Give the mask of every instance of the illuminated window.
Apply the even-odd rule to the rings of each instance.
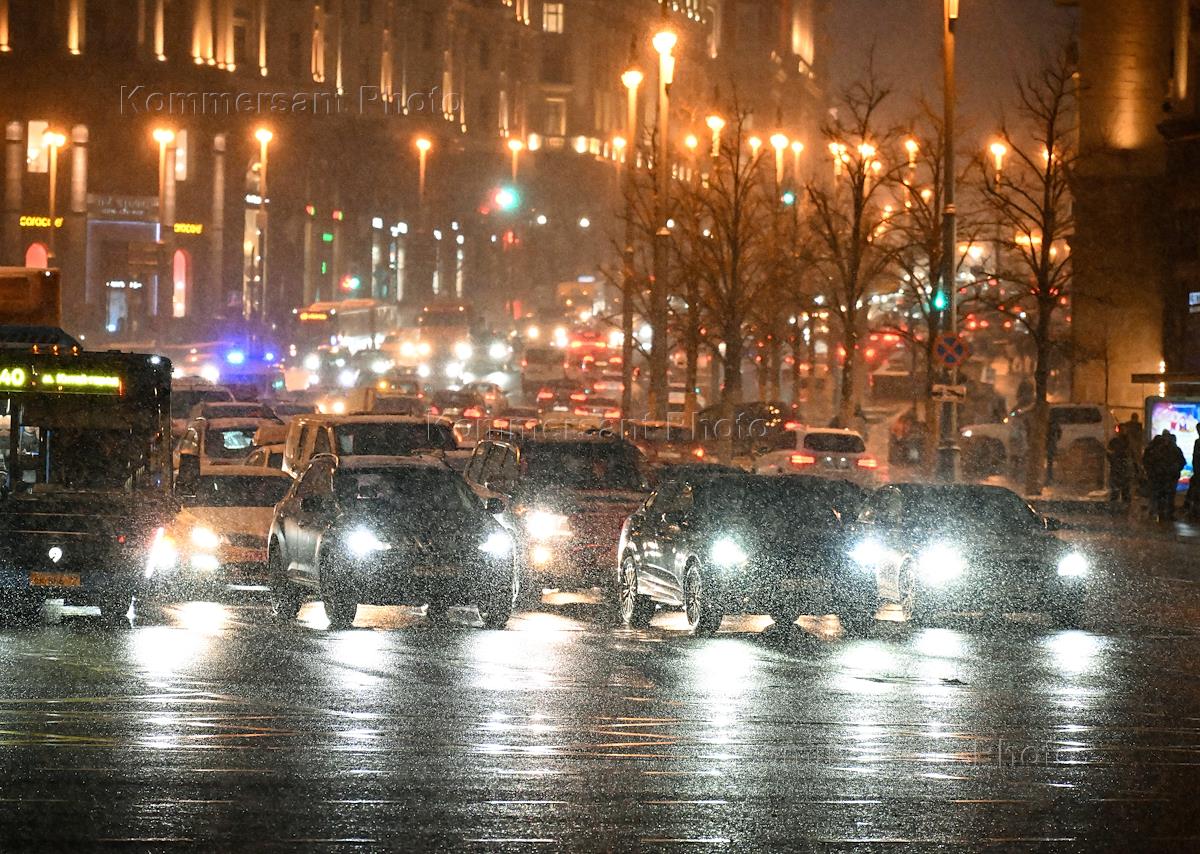
[[[47,173],[49,166],[49,161],[47,149],[43,144],[43,135],[49,128],[48,122],[40,120],[36,120],[27,122],[27,168],[30,173]]]
[[[175,141],[175,177],[177,181],[183,181],[187,180],[188,174],[188,132],[184,129],[176,130]]]
[[[564,4],[560,2],[549,2],[543,4],[543,30],[548,33],[564,33]]]
[[[192,267],[190,254],[186,250],[178,249],[174,254],[172,261],[172,278],[173,282],[172,301],[172,317],[179,318],[186,316],[192,274]]]

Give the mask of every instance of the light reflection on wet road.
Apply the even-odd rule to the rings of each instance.
[[[273,627],[262,605],[180,604],[159,624],[111,633],[84,617],[51,618],[49,626],[0,629],[0,850],[61,849],[71,844],[139,840],[133,848],[153,849],[191,840],[204,849],[258,841],[258,847],[374,850],[382,847],[525,848],[542,843],[597,849],[684,842],[724,849],[858,843],[1019,847],[1044,842],[1067,849],[1200,848],[1194,795],[1200,782],[1200,732],[1196,718],[1200,637],[1177,616],[1195,611],[1194,585],[1156,586],[1138,583],[1120,589],[1151,594],[1144,602],[1092,603],[1097,632],[1057,631],[1032,618],[923,629],[885,622],[867,639],[845,639],[821,621],[806,621],[788,632],[763,631],[767,618],[729,618],[719,636],[705,640],[680,634],[676,615],[662,615],[643,633],[609,628],[602,605],[561,604],[515,617],[508,632],[481,631],[463,610],[451,626],[431,626],[417,610],[363,608],[354,631],[328,632],[320,604],[308,604],[294,626]],[[1148,624],[1119,617],[1136,603],[1136,613],[1160,615]]]

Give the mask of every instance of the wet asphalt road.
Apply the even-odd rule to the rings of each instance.
[[[843,639],[834,623],[806,620],[785,631],[772,630],[766,617],[729,618],[715,639],[682,635],[677,615],[660,615],[646,632],[613,629],[601,604],[555,602],[515,617],[506,632],[481,631],[462,610],[451,625],[431,625],[418,610],[362,608],[354,631],[327,632],[320,603],[307,605],[295,625],[274,627],[261,604],[180,603],[158,624],[107,632],[88,616],[49,610],[41,627],[0,629],[0,851],[111,847],[133,850],[198,849],[453,850],[852,848],[872,850],[960,848],[1095,850],[1200,850],[1200,547],[1163,538],[1125,538],[1101,531],[1073,535],[1108,558],[1095,581],[1087,631],[1058,631],[1030,616],[919,630],[883,621],[868,639]]]

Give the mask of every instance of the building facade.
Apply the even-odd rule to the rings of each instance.
[[[672,91],[672,127],[703,133],[702,119],[720,92],[739,90],[764,128],[814,134],[821,108],[814,54],[820,0],[628,0],[140,0],[0,0],[0,120],[5,130],[0,263],[63,268],[65,324],[99,338],[192,340],[220,332],[220,323],[249,316],[283,324],[295,308],[315,301],[368,296],[416,307],[434,299],[462,300],[509,314],[552,301],[557,283],[594,274],[612,256],[619,206],[618,161],[632,159],[612,142],[627,132],[621,72],[633,61],[647,73],[640,111],[645,128],[653,125],[656,58],[648,40],[657,27],[669,27],[679,35],[679,62]],[[498,206],[495,193],[502,186],[515,192]]]

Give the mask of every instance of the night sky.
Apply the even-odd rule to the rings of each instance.
[[[961,134],[985,139],[998,124],[1002,104],[1007,103],[1011,111],[1014,75],[1022,68],[1036,67],[1041,56],[1067,41],[1078,11],[1057,6],[1053,0],[960,0],[957,48],[957,69]],[[922,94],[940,110],[941,100],[941,28],[942,0],[831,0],[828,14],[826,59],[832,92],[862,75],[871,46],[875,47],[876,68],[892,86],[894,94],[891,109],[898,121],[907,111],[907,104]]]

